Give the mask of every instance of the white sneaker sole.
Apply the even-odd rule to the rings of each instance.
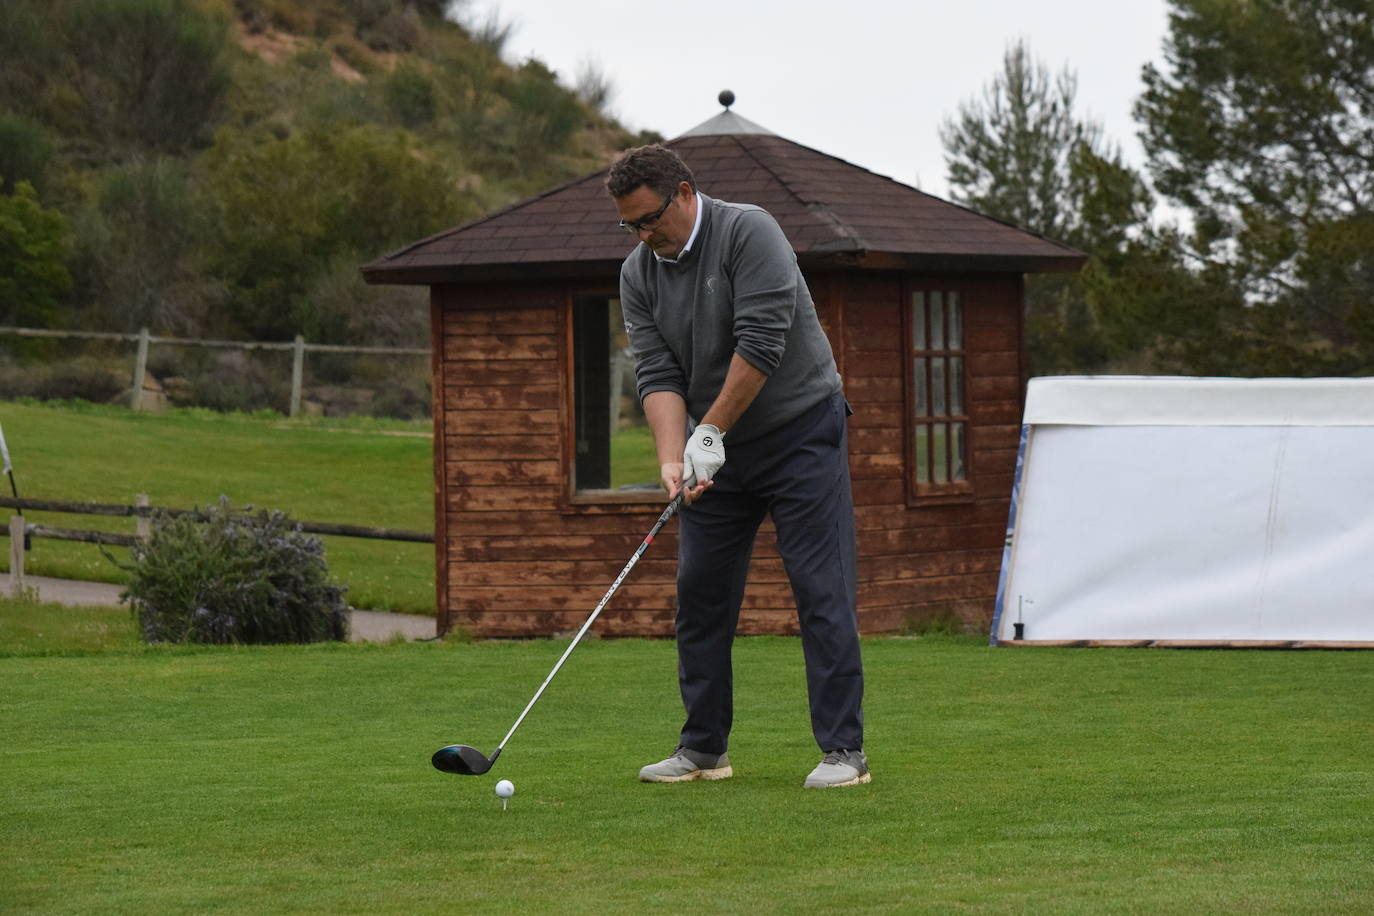
[[[804,788],[813,789],[836,788],[867,784],[871,782],[871,772],[865,772],[852,779],[844,782],[825,784],[804,784]]]
[[[695,770],[680,776],[670,776],[640,775],[640,781],[654,783],[674,783],[701,780],[712,781],[725,779],[733,776],[732,767],[727,766],[720,768]]]

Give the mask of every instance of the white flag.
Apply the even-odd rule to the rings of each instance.
[[[8,448],[3,435],[3,429],[0,427],[0,458],[3,458],[3,467],[0,472],[8,474],[12,471],[12,464]]]

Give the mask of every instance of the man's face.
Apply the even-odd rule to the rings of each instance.
[[[625,196],[614,199],[621,222],[637,224],[636,237],[650,246],[655,253],[664,258],[677,258],[690,237],[695,224],[696,210],[696,198],[687,182],[681,182],[665,208],[665,199],[647,186],[640,186]]]

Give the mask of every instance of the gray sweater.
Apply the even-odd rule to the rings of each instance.
[[[646,244],[639,244],[623,262],[620,281],[622,314],[636,365],[639,398],[660,390],[680,393],[694,422],[699,422],[721,391],[733,353],[769,377],[759,395],[727,434],[727,442],[748,441],[780,427],[842,388],[832,352],[792,249],[775,220],[760,207],[714,200],[701,194],[703,210],[700,230],[692,248],[675,262],[660,262]]]

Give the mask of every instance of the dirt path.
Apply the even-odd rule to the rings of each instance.
[[[356,610],[350,610],[350,641],[386,642],[399,637],[406,640],[428,639],[436,636],[436,620],[429,616]],[[36,590],[38,600],[73,606],[119,606],[122,587],[117,585],[25,575],[24,586]],[[9,595],[11,591],[10,574],[0,574],[0,594]]]

